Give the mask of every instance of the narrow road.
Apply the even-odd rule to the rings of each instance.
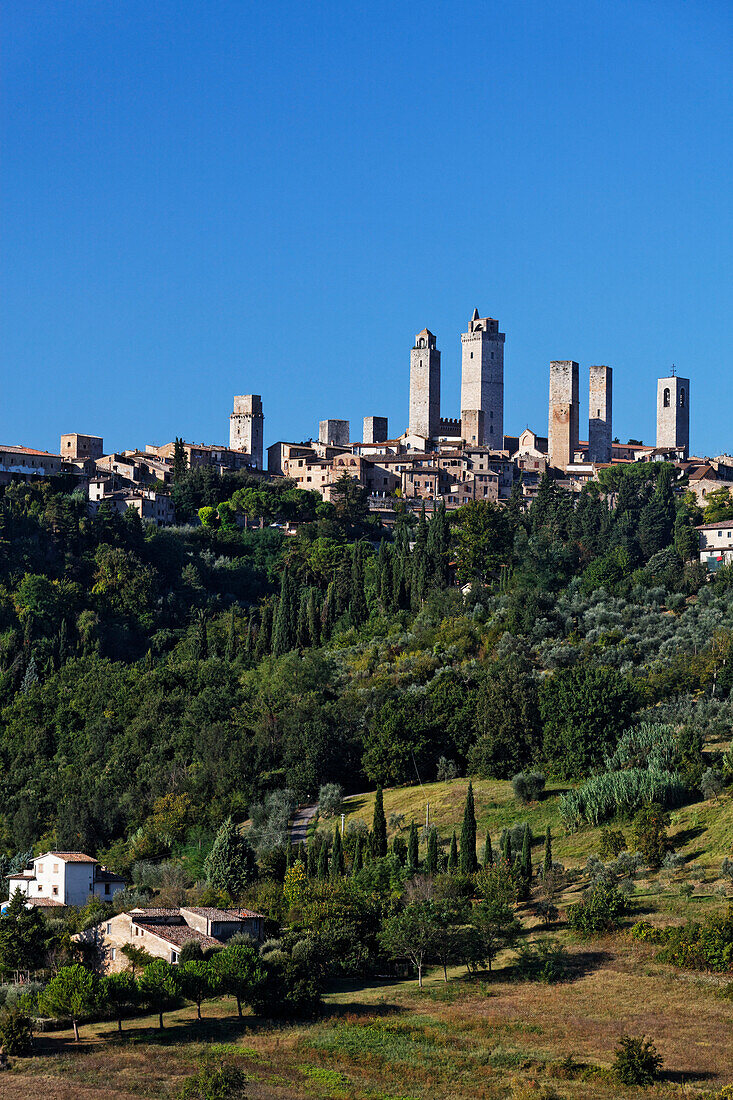
[[[291,842],[294,847],[301,843],[306,844],[307,840],[307,829],[309,824],[317,811],[317,803],[298,809],[295,814],[290,829],[290,834]]]

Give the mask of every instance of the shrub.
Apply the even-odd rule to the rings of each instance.
[[[178,1095],[181,1100],[227,1100],[231,1097],[240,1096],[245,1100],[241,1091],[245,1081],[245,1075],[240,1069],[231,1063],[227,1062],[212,1063],[205,1061],[194,1075],[185,1082]]]
[[[659,930],[659,940],[663,945],[658,955],[660,961],[671,963],[683,968],[724,972],[733,968],[733,906],[729,906],[728,912],[723,915],[712,915],[701,921],[688,921],[683,925]]]
[[[652,1084],[658,1079],[659,1071],[662,1065],[662,1061],[651,1039],[630,1037],[625,1035],[620,1038],[616,1050],[612,1069],[620,1084],[634,1086],[644,1086]]]
[[[25,1055],[31,1052],[33,1032],[31,1019],[20,1006],[3,1007],[0,1011],[0,1044],[6,1054],[15,1055]]]
[[[538,771],[526,772],[523,771],[515,775],[512,780],[512,785],[515,797],[521,802],[525,804],[539,800],[544,789],[546,780],[544,774]]]
[[[638,811],[632,823],[631,834],[632,848],[640,853],[649,867],[660,867],[668,846],[666,826],[669,822],[669,817],[659,805],[647,805]]]
[[[700,789],[704,799],[718,798],[723,789],[724,783],[722,774],[718,771],[712,768],[708,768],[702,775],[700,782]]]
[[[436,775],[437,782],[449,782],[456,778],[459,773],[457,765],[454,761],[448,759],[444,756],[441,756],[438,761]]]
[[[186,940],[182,945],[179,956],[179,963],[182,964],[186,962],[197,960],[203,960],[203,951],[198,940],[194,939]]]
[[[601,860],[615,859],[623,851],[627,850],[627,845],[626,840],[622,831],[618,829],[606,828],[602,828],[600,838],[600,848],[599,853]]]
[[[528,980],[551,984],[565,980],[568,975],[568,952],[556,939],[542,939],[532,943],[524,943],[519,947],[514,965],[514,976],[520,980]]]
[[[321,786],[319,791],[318,804],[318,811],[320,816],[328,818],[335,815],[340,811],[343,800],[343,789],[340,784],[330,783]]]
[[[583,936],[589,936],[615,930],[620,927],[621,919],[627,908],[627,901],[617,887],[606,882],[601,882],[588,892],[582,901],[568,908],[568,921],[571,928],[577,933]]]

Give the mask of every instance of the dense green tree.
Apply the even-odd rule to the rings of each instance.
[[[449,852],[447,867],[448,873],[458,870],[458,849],[455,829],[452,834]]]
[[[334,833],[334,838],[331,853],[330,872],[332,879],[338,879],[342,877],[345,871],[343,847],[340,829],[337,828]]]
[[[122,1019],[124,1015],[133,1011],[139,1005],[139,990],[133,974],[129,969],[112,973],[101,980],[99,1000],[116,1019],[118,1026],[118,1033],[122,1033]]]
[[[427,841],[427,852],[424,866],[426,874],[433,875],[438,872],[438,862],[439,858],[438,847],[438,837],[437,828],[434,826],[430,828]]]
[[[410,826],[407,850],[407,867],[409,872],[415,874],[419,868],[419,847],[417,824],[413,821]]]
[[[78,1021],[82,1017],[90,1013],[97,1007],[99,999],[98,981],[94,974],[78,963],[70,966],[62,967],[50,981],[39,996],[38,1002],[40,1011],[51,1017],[71,1018],[75,1041],[79,1041]]]
[[[473,789],[470,780],[466,797],[460,839],[459,870],[465,874],[473,874],[478,868],[476,852],[477,831]]]
[[[497,577],[501,567],[508,562],[512,544],[513,532],[510,521],[503,507],[487,501],[474,501],[461,508],[456,515],[455,548],[458,578],[462,583],[479,581],[486,583]]]
[[[7,976],[17,971],[40,970],[44,965],[49,933],[45,919],[37,908],[26,908],[26,897],[16,888],[4,913],[0,918],[0,971]]]
[[[381,786],[376,791],[373,817],[371,838],[372,842],[372,854],[378,858],[387,854],[387,837],[386,820],[383,802],[383,792]]]
[[[476,693],[476,725],[477,739],[470,753],[470,764],[480,776],[510,778],[537,756],[542,741],[542,731],[539,713],[537,688],[528,662],[520,657],[512,657],[506,660],[496,662]]]
[[[218,831],[213,845],[204,865],[207,883],[215,889],[222,890],[234,897],[242,893],[256,873],[256,863],[253,850],[248,840],[237,828],[230,817],[223,822]]]
[[[218,982],[222,991],[236,998],[239,1017],[243,1016],[242,1007],[243,1003],[248,1003],[252,993],[263,980],[264,974],[257,951],[252,945],[235,943],[227,946],[213,955],[211,963],[218,977]]]
[[[145,968],[138,981],[138,986],[141,998],[148,1007],[159,1016],[159,1028],[164,1029],[163,1013],[174,1007],[180,997],[180,992],[176,978],[176,970],[162,959],[156,959]]]
[[[423,969],[426,959],[433,950],[440,931],[440,920],[434,903],[430,900],[413,902],[384,922],[380,936],[380,940],[385,951],[396,958],[406,958],[412,962],[417,972],[419,988],[423,986]]]
[[[201,1005],[203,1000],[208,999],[216,995],[220,989],[219,977],[218,972],[211,962],[199,958],[180,962],[177,970],[176,981],[179,990],[185,999],[194,1002],[197,1008],[197,1019],[201,1020]]]

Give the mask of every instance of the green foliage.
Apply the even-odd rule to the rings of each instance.
[[[619,1039],[612,1068],[615,1075],[620,1084],[630,1086],[647,1086],[653,1084],[658,1078],[663,1062],[652,1040],[644,1037],[632,1037],[625,1035]]]
[[[232,1062],[205,1059],[194,1074],[185,1081],[178,1094],[179,1100],[233,1100],[237,1097],[243,1097],[242,1089],[246,1080],[245,1074]]]
[[[544,774],[538,771],[517,773],[512,779],[512,786],[515,796],[521,803],[526,804],[537,801],[541,798],[546,782]]]
[[[51,1017],[71,1017],[77,1042],[79,1038],[78,1023],[80,1018],[93,1012],[98,1005],[99,993],[98,981],[92,973],[79,964],[74,964],[60,969],[48,984],[38,999],[39,1011]]]
[[[546,984],[552,984],[566,980],[569,972],[569,959],[567,951],[556,939],[544,938],[535,941],[522,943],[518,949],[513,968],[514,976],[519,980],[537,981]]]
[[[456,525],[455,546],[458,579],[462,582],[478,582],[487,583],[496,577],[502,565],[507,565],[512,544],[513,530],[511,521],[504,508],[486,501],[473,501],[461,508],[453,519]]]
[[[165,1011],[175,1006],[181,997],[176,977],[176,970],[162,959],[155,959],[152,963],[148,964],[143,971],[138,981],[138,986],[141,998],[146,1005],[153,1011],[158,1013],[159,1019],[159,1028],[164,1029],[163,1016]]]
[[[528,662],[515,657],[496,663],[481,685],[476,697],[476,724],[477,740],[470,752],[471,767],[481,776],[501,778],[509,778],[536,756],[541,746],[542,732],[539,716],[539,703],[537,689]]]
[[[689,921],[680,926],[646,930],[638,925],[637,938],[649,938],[662,945],[658,957],[661,961],[673,964],[681,968],[724,972],[733,969],[733,906],[729,906],[726,914],[713,914],[702,920]]]
[[[620,927],[622,918],[627,910],[627,903],[623,894],[613,885],[606,882],[601,882],[589,890],[581,901],[568,908],[568,925],[579,935],[586,937],[613,931]]]
[[[599,856],[603,860],[615,859],[623,851],[627,850],[627,843],[623,833],[620,829],[606,828],[602,828],[600,836]]]
[[[229,817],[221,824],[212,848],[205,862],[204,866],[207,882],[215,889],[223,890],[233,896],[240,895],[256,874],[256,865],[254,853],[248,840],[240,832]]]
[[[477,839],[475,809],[472,783],[469,781],[468,789],[465,802],[460,838],[460,851],[458,863],[458,870],[464,874],[472,874],[478,867],[476,852],[476,843]]]
[[[427,957],[436,945],[441,927],[440,917],[433,900],[414,901],[384,921],[380,935],[380,941],[385,952],[395,958],[405,958],[412,962],[417,972],[418,984],[422,988],[423,967]]]
[[[33,1043],[33,1028],[31,1019],[22,1006],[14,1005],[0,1009],[0,1046],[7,1055],[27,1055],[31,1052]]]
[[[655,868],[660,866],[668,847],[666,827],[669,823],[669,817],[659,805],[650,804],[642,807],[634,817],[631,827],[631,847],[633,851],[639,851],[647,865]]]
[[[336,815],[341,810],[344,794],[342,785],[334,783],[330,783],[321,786],[319,791],[318,800],[318,812],[321,817],[328,817]]]
[[[197,1008],[197,1017],[201,1020],[201,1004],[203,1000],[213,997],[219,992],[219,972],[212,963],[201,959],[190,959],[180,962],[176,974],[176,985],[184,998],[196,1004]]]
[[[386,819],[384,811],[382,786],[379,786],[376,792],[373,816],[371,839],[372,854],[376,857],[380,857],[386,855],[387,851],[387,832]]]
[[[629,816],[646,804],[654,802],[665,808],[673,808],[682,804],[687,796],[687,787],[677,773],[649,771],[638,769],[632,769],[622,772],[601,773],[588,780],[575,790],[568,791],[560,800],[560,813],[566,828],[575,829],[584,823],[598,825],[617,816]]]
[[[242,1003],[249,1003],[256,990],[261,986],[265,979],[265,973],[257,952],[252,945],[230,943],[222,950],[215,953],[212,959],[212,965],[218,978],[218,982],[222,991],[236,998],[239,1016],[242,1017]]]
[[[44,962],[49,935],[45,919],[37,908],[26,908],[26,899],[20,890],[16,889],[4,915],[0,916],[0,971],[5,974],[17,971],[40,969]]]

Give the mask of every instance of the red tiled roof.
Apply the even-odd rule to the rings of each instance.
[[[203,947],[220,946],[222,942],[212,937],[204,934],[186,924],[175,925],[163,924],[150,924],[134,920],[133,924],[151,934],[175,946],[181,946],[188,941],[195,940]]]
[[[36,858],[35,862],[44,858],[47,856],[60,859],[65,862],[75,862],[79,863],[84,862],[98,864],[97,860],[82,852],[66,852],[51,850]]]
[[[263,918],[263,915],[243,908],[226,909],[226,910],[213,907],[204,907],[184,906],[180,908],[182,913],[189,912],[206,917],[207,919],[217,921],[237,921],[242,919],[259,918]]]
[[[16,872],[5,876],[6,879],[22,879],[30,881],[34,881],[36,876],[33,872],[28,870],[25,870],[21,872]]]
[[[37,450],[30,448],[17,445],[0,444],[0,451],[4,451],[21,454],[27,454],[52,457],[61,459],[60,455],[45,451]]]

